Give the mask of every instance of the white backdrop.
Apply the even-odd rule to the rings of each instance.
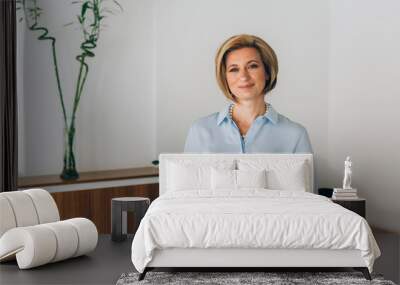
[[[147,165],[162,152],[182,152],[188,128],[195,119],[220,110],[226,102],[214,79],[214,56],[219,45],[229,36],[241,33],[251,33],[262,37],[274,48],[278,56],[280,67],[277,87],[267,98],[279,112],[302,124],[308,129],[316,156],[317,186],[340,186],[343,173],[343,160],[350,154],[354,162],[353,180],[361,195],[367,198],[367,213],[369,221],[376,226],[400,233],[400,225],[395,217],[400,216],[400,172],[399,129],[400,113],[395,111],[400,102],[400,70],[400,19],[395,12],[400,10],[400,2],[387,0],[380,2],[369,0],[302,1],[254,0],[250,1],[120,0],[125,12],[107,19],[107,27],[102,33],[78,113],[76,151],[79,171],[122,168]],[[19,87],[20,175],[55,174],[61,172],[63,150],[62,123],[48,43],[38,41],[31,33],[20,28],[19,44]],[[77,51],[80,38],[79,29],[62,27],[77,14],[68,1],[41,0],[45,13],[44,20],[58,38],[60,62],[66,95],[71,101],[78,65],[73,58]]]

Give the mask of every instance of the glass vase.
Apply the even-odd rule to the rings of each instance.
[[[69,128],[65,128],[64,131],[64,151],[63,166],[63,170],[60,176],[62,179],[67,180],[74,180],[79,178],[79,174],[76,169],[76,165],[74,151],[75,128],[73,123],[72,123]]]

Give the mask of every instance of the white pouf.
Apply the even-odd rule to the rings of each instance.
[[[27,269],[45,264],[83,255],[95,249],[98,241],[98,234],[96,226],[89,220],[85,218],[75,218],[63,221],[59,221],[59,213],[55,202],[51,195],[46,191],[42,189],[30,189],[30,190],[0,193],[0,262],[16,258],[18,265],[20,269]]]

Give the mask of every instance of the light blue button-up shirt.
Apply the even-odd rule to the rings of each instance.
[[[239,129],[229,114],[230,104],[220,112],[198,119],[191,127],[187,137],[184,151],[194,153],[312,153],[312,149],[307,131],[303,126],[276,112],[270,104],[267,113],[257,117],[253,122],[245,137],[241,136]]]

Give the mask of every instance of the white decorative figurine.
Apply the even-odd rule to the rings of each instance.
[[[345,168],[344,171],[343,188],[344,189],[352,189],[351,185],[352,167],[352,162],[349,156],[347,156],[346,160],[344,163]]]

